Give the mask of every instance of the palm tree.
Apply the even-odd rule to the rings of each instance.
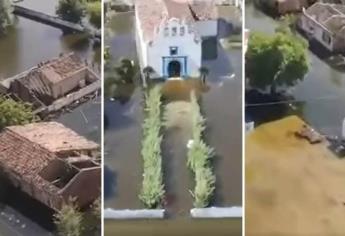
[[[155,72],[153,68],[151,66],[147,66],[143,69],[144,77],[143,82],[143,86],[146,87],[147,83],[147,82],[151,77],[154,72]]]
[[[203,83],[206,83],[206,79],[209,74],[209,69],[207,67],[201,66],[203,67],[200,67],[199,71],[201,79]]]

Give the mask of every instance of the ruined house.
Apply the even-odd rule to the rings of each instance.
[[[95,157],[99,151],[99,145],[78,135],[73,131],[56,122],[44,122],[42,123],[35,123],[22,126],[13,126],[5,128],[0,134],[0,170],[13,185],[37,200],[51,208],[57,210],[61,208],[63,202],[72,197],[76,197],[76,203],[81,207],[87,206],[100,196],[101,182],[101,169]]]
[[[55,100],[66,95],[72,91],[77,90],[97,80],[97,76],[91,71],[86,63],[81,60],[78,56],[71,52],[70,54],[60,55],[60,57],[40,63],[35,67],[13,80],[10,84],[9,92],[15,95],[25,102],[35,103],[40,102],[46,105],[50,105]]]
[[[318,2],[313,5],[304,11],[299,20],[298,24],[300,28],[305,32],[307,36],[310,40],[314,40],[318,42],[331,52],[345,52],[345,5],[341,4],[334,4],[324,3]]]

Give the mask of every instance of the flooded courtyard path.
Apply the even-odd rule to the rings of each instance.
[[[342,122],[345,117],[345,73],[339,71],[333,68],[310,51],[309,50],[310,70],[304,79],[289,91],[295,99],[303,102],[296,104],[296,107],[291,107],[283,114],[278,117],[273,113],[271,119],[277,119],[290,114],[297,114],[322,133],[330,135],[340,135]],[[274,33],[275,28],[278,26],[278,22],[269,17],[256,8],[251,4],[246,4],[246,27],[252,31],[259,31],[269,33]],[[261,107],[255,110],[260,116],[272,111],[273,107]],[[259,120],[258,123],[263,122]]]
[[[215,172],[217,176],[217,191],[213,206],[242,206],[242,138],[241,134],[242,130],[242,99],[241,95],[242,87],[242,54],[240,49],[233,49],[225,50],[219,46],[218,60],[212,61],[206,61],[204,65],[211,69],[207,83],[207,89],[200,91],[200,104],[207,121],[207,142],[216,149],[217,155],[215,163]],[[105,163],[105,207],[111,207],[117,209],[128,209],[144,208],[138,199],[142,178],[142,162],[140,153],[141,147],[141,126],[143,119],[143,93],[140,88],[128,89],[128,95],[110,102],[108,98],[105,105],[105,150],[106,154]],[[164,181],[166,187],[167,203],[166,209],[170,218],[177,219],[189,217],[189,211],[193,206],[193,199],[189,191],[194,187],[193,177],[187,167],[187,144],[190,137],[190,125],[188,121],[188,104],[189,92],[185,93],[179,88],[171,88],[164,90],[163,94],[168,116],[174,116],[175,124],[167,126],[164,130],[164,138],[162,147],[163,157]],[[133,13],[121,13],[108,20],[109,27],[106,32],[105,45],[110,47],[113,63],[122,58],[127,58],[136,61]],[[184,84],[188,84],[188,81],[180,81]]]

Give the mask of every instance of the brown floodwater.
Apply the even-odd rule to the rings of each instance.
[[[10,28],[7,35],[0,37],[0,79],[3,79],[21,72],[34,66],[43,60],[47,60],[53,57],[57,57],[61,53],[74,51],[83,58],[100,65],[100,47],[94,48],[92,47],[92,43],[86,36],[78,34],[70,35],[64,35],[60,29],[55,28],[20,17],[16,17],[14,26]],[[48,14],[55,15],[55,10],[58,0],[47,0],[43,1],[39,0],[25,0],[19,4]]]
[[[61,30],[30,20],[20,17],[16,17],[14,26],[8,30],[8,34],[0,37],[0,80],[17,74],[36,65],[40,62],[55,57],[64,52],[75,52],[83,58],[94,63],[100,68],[100,47],[93,48],[91,41],[87,39],[84,35],[77,34],[73,35],[63,35]],[[10,199],[14,201],[10,204],[1,204],[0,231],[0,235],[18,236],[21,235],[52,235],[51,228],[47,228],[46,224],[51,225],[51,216],[42,213],[48,210],[44,207],[40,208],[11,191],[9,195],[14,194],[15,198]],[[82,135],[99,143],[101,140],[101,112],[100,99],[98,99],[82,105],[70,113],[61,115],[57,120]],[[25,0],[17,4],[53,15],[55,15],[55,10],[58,0]],[[18,201],[22,203],[26,203],[29,205],[22,204],[18,204]],[[33,208],[36,214],[33,214]],[[28,205],[32,206],[32,210]],[[14,218],[17,223],[14,223]]]
[[[115,235],[128,236],[136,235],[147,236],[196,236],[194,235],[203,236],[207,236],[211,235],[220,236],[238,236],[242,235],[242,219],[234,219],[228,220],[224,219],[218,220],[198,220],[186,219],[180,220],[176,219],[174,220],[154,220],[132,221],[112,221],[106,220],[104,224],[105,229],[104,231],[107,236]]]
[[[215,148],[216,152],[214,167],[217,178],[217,191],[212,206],[242,206],[242,200],[242,99],[241,95],[242,91],[242,52],[238,49],[225,50],[219,46],[217,60],[204,62],[206,67],[211,68],[206,87],[192,81],[170,82],[163,87],[163,94],[165,98],[165,104],[173,121],[171,126],[164,128],[164,140],[162,145],[164,180],[168,204],[166,208],[171,219],[166,221],[140,221],[119,221],[110,221],[106,223],[106,232],[122,232],[126,229],[133,233],[147,230],[147,236],[154,229],[160,235],[169,233],[168,227],[174,228],[178,234],[179,228],[184,228],[187,235],[198,231],[206,234],[213,231],[208,230],[204,231],[203,228],[216,229],[224,233],[216,235],[230,235],[232,224],[240,233],[240,220],[216,220],[194,221],[189,219],[189,211],[193,206],[193,200],[188,190],[193,188],[193,177],[187,168],[187,143],[190,138],[190,133],[187,113],[189,93],[191,89],[195,89],[199,97],[202,111],[207,120],[206,138],[209,145]],[[117,209],[128,209],[144,208],[138,197],[142,179],[142,162],[140,154],[141,144],[141,125],[143,121],[143,91],[138,87],[133,89],[128,89],[129,94],[113,101],[106,99],[105,110],[105,206]],[[129,58],[136,61],[133,13],[121,13],[108,20],[108,27],[105,42],[109,45],[114,63],[121,58]]]

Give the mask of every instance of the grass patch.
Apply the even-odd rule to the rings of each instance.
[[[214,174],[210,165],[210,161],[214,156],[214,150],[205,143],[203,139],[203,133],[205,129],[205,120],[201,114],[200,108],[194,91],[193,90],[191,94],[192,114],[192,133],[193,143],[188,151],[188,157],[187,164],[190,169],[193,173],[195,178],[195,187],[192,193],[194,200],[194,207],[201,208],[208,206],[215,190],[215,184],[216,178]]]
[[[147,208],[156,208],[160,206],[165,192],[164,190],[163,179],[162,164],[161,147],[162,137],[160,133],[162,125],[161,116],[161,93],[159,87],[155,86],[147,93],[145,99],[145,117],[143,125],[143,135],[141,155],[142,155],[144,168],[142,187],[139,197]]]

